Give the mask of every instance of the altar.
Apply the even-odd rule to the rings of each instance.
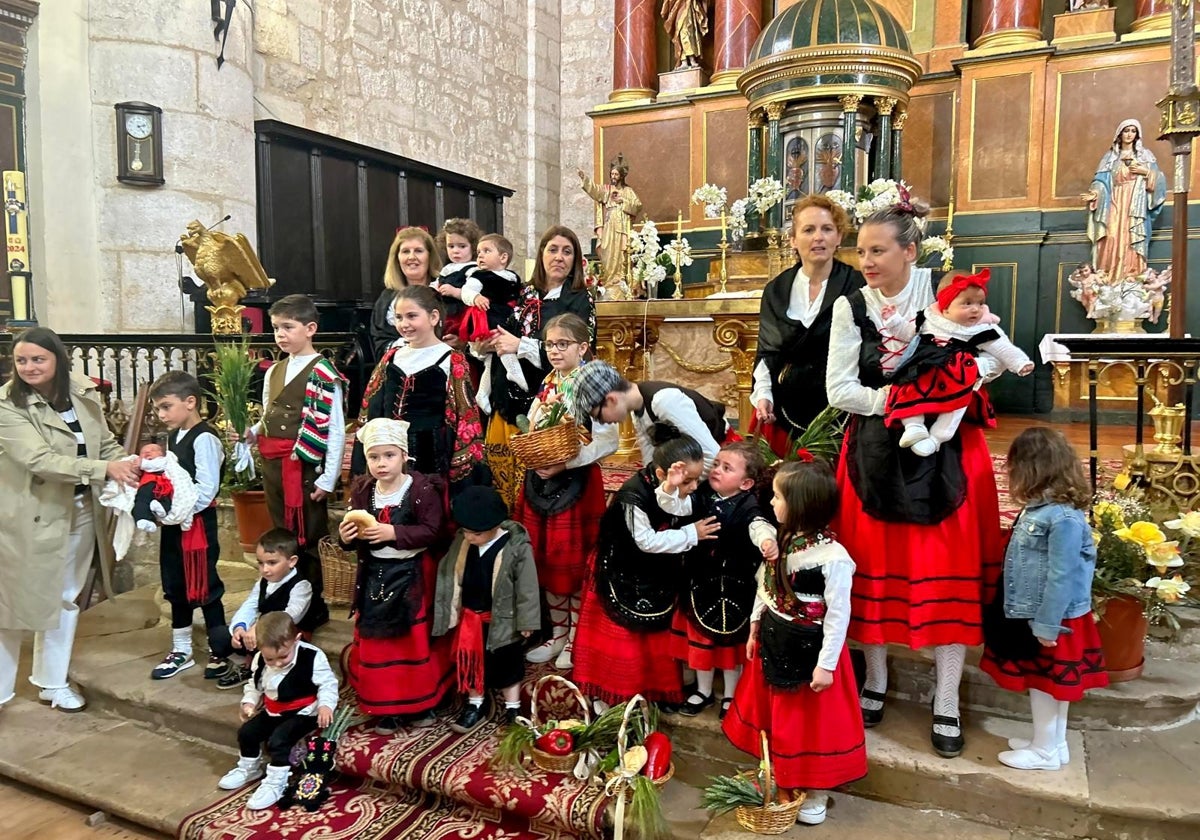
[[[1054,396],[1051,421],[1082,422],[1089,418],[1089,359],[1074,358],[1060,339],[1105,337],[1120,340],[1148,338],[1146,334],[1045,334],[1038,346],[1041,361],[1053,367]],[[1120,358],[1101,360],[1102,367],[1097,379],[1097,409],[1101,423],[1127,422],[1136,411],[1138,374],[1133,365],[1122,364]],[[1165,364],[1152,368],[1144,383],[1146,392],[1161,402],[1168,403],[1170,386],[1181,384],[1174,381],[1173,369]]]
[[[688,387],[726,405],[728,420],[744,431],[751,413],[750,394],[753,384],[752,375],[758,348],[761,290],[700,299],[663,299],[597,302],[597,356],[612,365],[631,382],[658,378]],[[631,425],[623,423],[619,453],[636,452]]]

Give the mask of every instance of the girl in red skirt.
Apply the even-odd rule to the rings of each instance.
[[[1086,690],[1107,685],[1100,640],[1091,611],[1091,587],[1097,551],[1086,514],[1091,495],[1078,456],[1060,432],[1045,428],[1031,428],[1018,435],[1009,449],[1007,463],[1012,498],[1025,505],[1015,525],[1004,559],[1003,605],[1005,618],[1014,619],[994,633],[989,623],[981,668],[1006,690],[1029,692],[1033,724],[1031,739],[1010,739],[1010,750],[999,753],[1001,763],[1017,769],[1057,770],[1069,761],[1066,733],[1069,703],[1082,699]],[[1018,652],[1012,634],[1023,633],[1034,654]]]
[[[574,680],[585,693],[608,705],[623,702],[639,692],[650,701],[678,704],[683,700],[680,670],[670,655],[670,628],[682,577],[682,555],[702,540],[715,538],[719,526],[712,517],[693,522],[691,493],[697,488],[704,463],[704,450],[690,437],[677,437],[656,448],[653,462],[624,483],[602,518],[591,586],[585,592],[574,654]]]
[[[856,684],[845,641],[850,617],[850,594],[855,565],[846,551],[828,529],[838,506],[838,490],[833,471],[825,461],[787,462],[774,479],[772,508],[780,524],[780,539],[763,544],[765,561],[758,572],[758,590],[746,652],[748,661],[722,728],[735,747],[761,758],[760,731],[765,733],[782,801],[792,800],[801,789],[810,790],[796,821],[815,825],[825,820],[827,797],[811,790],[832,788],[863,777],[867,770],[864,727],[858,705]]]
[[[590,439],[570,461],[525,473],[513,518],[526,527],[537,566],[538,579],[545,594],[553,629],[550,639],[526,652],[526,661],[540,664],[555,658],[555,668],[568,669],[573,666],[572,651],[579,619],[587,560],[595,548],[606,503],[599,461],[618,449],[618,426],[594,421]],[[544,331],[544,348],[553,370],[545,379],[527,415],[534,426],[556,403],[566,404],[569,417],[573,409],[575,380],[586,364],[590,335],[586,322],[575,314],[563,313],[549,320]]]
[[[671,627],[671,655],[696,671],[696,688],[679,711],[686,716],[694,716],[715,703],[713,686],[715,669],[723,671],[723,698],[719,717],[723,719],[732,701],[745,660],[744,650],[755,598],[755,572],[761,560],[763,544],[775,541],[775,528],[762,515],[758,501],[758,482],[766,467],[756,443],[742,440],[722,447],[704,486],[693,496],[698,514],[715,516],[721,528],[716,540],[704,541],[685,557],[685,590]]]
[[[434,596],[437,561],[429,549],[443,533],[444,513],[443,488],[439,478],[404,472],[408,457],[409,423],[399,420],[376,417],[358,430],[370,475],[357,477],[351,485],[351,510],[338,529],[343,546],[357,548],[359,563],[353,606],[357,621],[348,659],[348,676],[364,712],[379,717],[375,732],[390,735],[406,722],[413,727],[429,726],[435,721],[432,712],[455,682],[447,645],[431,643],[429,616]],[[373,520],[357,516],[365,510]]]

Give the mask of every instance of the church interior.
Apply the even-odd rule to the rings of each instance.
[[[307,637],[343,679],[359,642],[355,557],[337,531],[351,500],[352,452],[380,375],[407,335],[392,308],[401,241],[437,241],[427,277],[435,278],[457,219],[509,246],[508,264],[541,311],[554,241],[577,246],[591,348],[622,383],[669,383],[719,410],[721,429],[771,450],[764,427],[799,409],[777,463],[814,459],[803,430],[837,414],[833,461],[868,413],[836,401],[834,279],[795,306],[812,261],[858,279],[848,290],[880,286],[870,231],[882,209],[904,204],[921,229],[905,267],[937,308],[945,288],[985,290],[984,319],[1024,362],[967,383],[994,414],[981,433],[1004,541],[1033,527],[1007,455],[1029,429],[1062,432],[1090,492],[1083,511],[1099,552],[1090,602],[1104,642],[1104,686],[1074,698],[1053,773],[997,761],[1039,721],[1035,702],[993,680],[981,640],[967,643],[952,717],[958,752],[941,751],[943,646],[888,642],[885,722],[865,723],[866,775],[823,787],[809,825],[785,799],[718,809],[709,796],[715,777],[741,778],[762,796],[773,771],[731,743],[721,702],[692,715],[627,706],[613,760],[624,762],[627,738],[666,733],[674,749],[667,777],[639,787],[619,767],[599,776],[581,746],[569,766],[498,764],[505,708],[465,734],[413,725],[383,736],[362,717],[350,719],[314,807],[248,808],[253,788],[217,789],[238,752],[239,694],[212,690],[203,667],[153,683],[146,676],[175,624],[161,584],[158,537],[139,534],[124,559],[83,591],[69,675],[87,706],[66,716],[35,682],[43,637],[22,636],[15,696],[0,707],[0,837],[17,838],[512,838],[743,838],[755,835],[1036,840],[1173,840],[1200,836],[1200,599],[1200,523],[1200,459],[1193,452],[1193,392],[1200,370],[1200,293],[1190,291],[1189,261],[1200,261],[1192,139],[1200,132],[1195,13],[1189,0],[40,0],[0,2],[0,147],[9,267],[0,277],[0,381],[18,383],[21,335],[44,326],[60,335],[75,372],[95,383],[109,430],[132,454],[162,419],[148,385],[174,369],[200,378],[202,413],[215,422],[218,347],[242,340],[255,360],[252,414],[265,414],[269,363],[288,357],[273,328],[281,298],[305,296],[318,314],[310,349],[339,371],[346,453],[319,556],[331,618]],[[260,488],[236,484],[228,456],[216,510],[227,612],[259,590],[259,534],[273,524]],[[525,665],[517,724],[540,734],[544,719],[604,716],[553,658]],[[595,465],[609,505],[648,463],[636,417],[620,421],[611,453]],[[788,403],[788,344],[821,322],[826,317],[820,361]],[[0,552],[0,633],[44,628],[9,623],[19,552]],[[1147,520],[1105,530],[1093,500],[1131,499]],[[1106,567],[1106,548],[1137,545],[1139,562],[1125,575]],[[0,411],[0,470],[18,474],[17,452]],[[1110,645],[1106,628],[1130,602],[1132,627]],[[852,617],[854,671],[837,678],[869,679]],[[479,390],[479,371],[454,368],[450,380]],[[804,226],[814,208],[834,223],[825,235]],[[486,416],[475,461],[493,457]],[[587,426],[606,425],[605,391]],[[938,468],[943,444],[921,428]],[[1144,544],[1129,535],[1141,524],[1158,535]],[[539,333],[517,336],[547,358]],[[992,578],[983,597],[1007,607]],[[197,665],[205,647],[197,610]],[[355,699],[344,678],[339,706]]]

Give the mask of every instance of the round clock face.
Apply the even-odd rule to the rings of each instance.
[[[125,125],[126,131],[132,138],[140,140],[147,138],[150,134],[152,129],[152,124],[150,116],[143,114],[131,114],[127,116]]]

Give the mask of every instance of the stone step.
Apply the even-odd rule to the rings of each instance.
[[[234,760],[234,753],[203,742],[184,739],[175,734],[155,731],[147,726],[90,711],[68,715],[35,701],[23,687],[0,715],[5,736],[0,739],[0,775],[173,837],[183,817],[213,801],[219,793],[213,781],[228,770]]]
[[[1200,698],[1200,662],[1183,659],[1166,660],[1148,655],[1142,677],[1089,692],[1084,699],[1071,707],[1071,727],[1090,730],[1160,728],[1180,725],[1195,719]],[[977,666],[983,649],[968,649],[962,682],[961,700],[963,709],[1025,720],[1030,716],[1027,696],[1002,689]],[[926,705],[934,692],[934,667],[932,651],[890,647],[889,652],[889,696]]]
[[[941,759],[929,745],[929,707],[897,700],[889,703],[883,724],[867,732],[869,774],[847,788],[851,794],[913,808],[928,808],[1006,829],[1039,832],[1049,836],[1095,840],[1186,840],[1200,836],[1200,806],[1190,789],[1190,781],[1200,770],[1200,721],[1164,732],[1069,731],[1072,763],[1059,772],[1016,771],[999,764],[996,759],[1009,737],[1028,737],[1027,725],[1008,718],[974,713],[963,722],[967,749],[958,759]],[[722,734],[715,712],[711,709],[696,717],[666,716],[664,728],[674,741],[678,766],[686,767],[690,778],[729,774],[750,766],[754,759],[733,748]]]

